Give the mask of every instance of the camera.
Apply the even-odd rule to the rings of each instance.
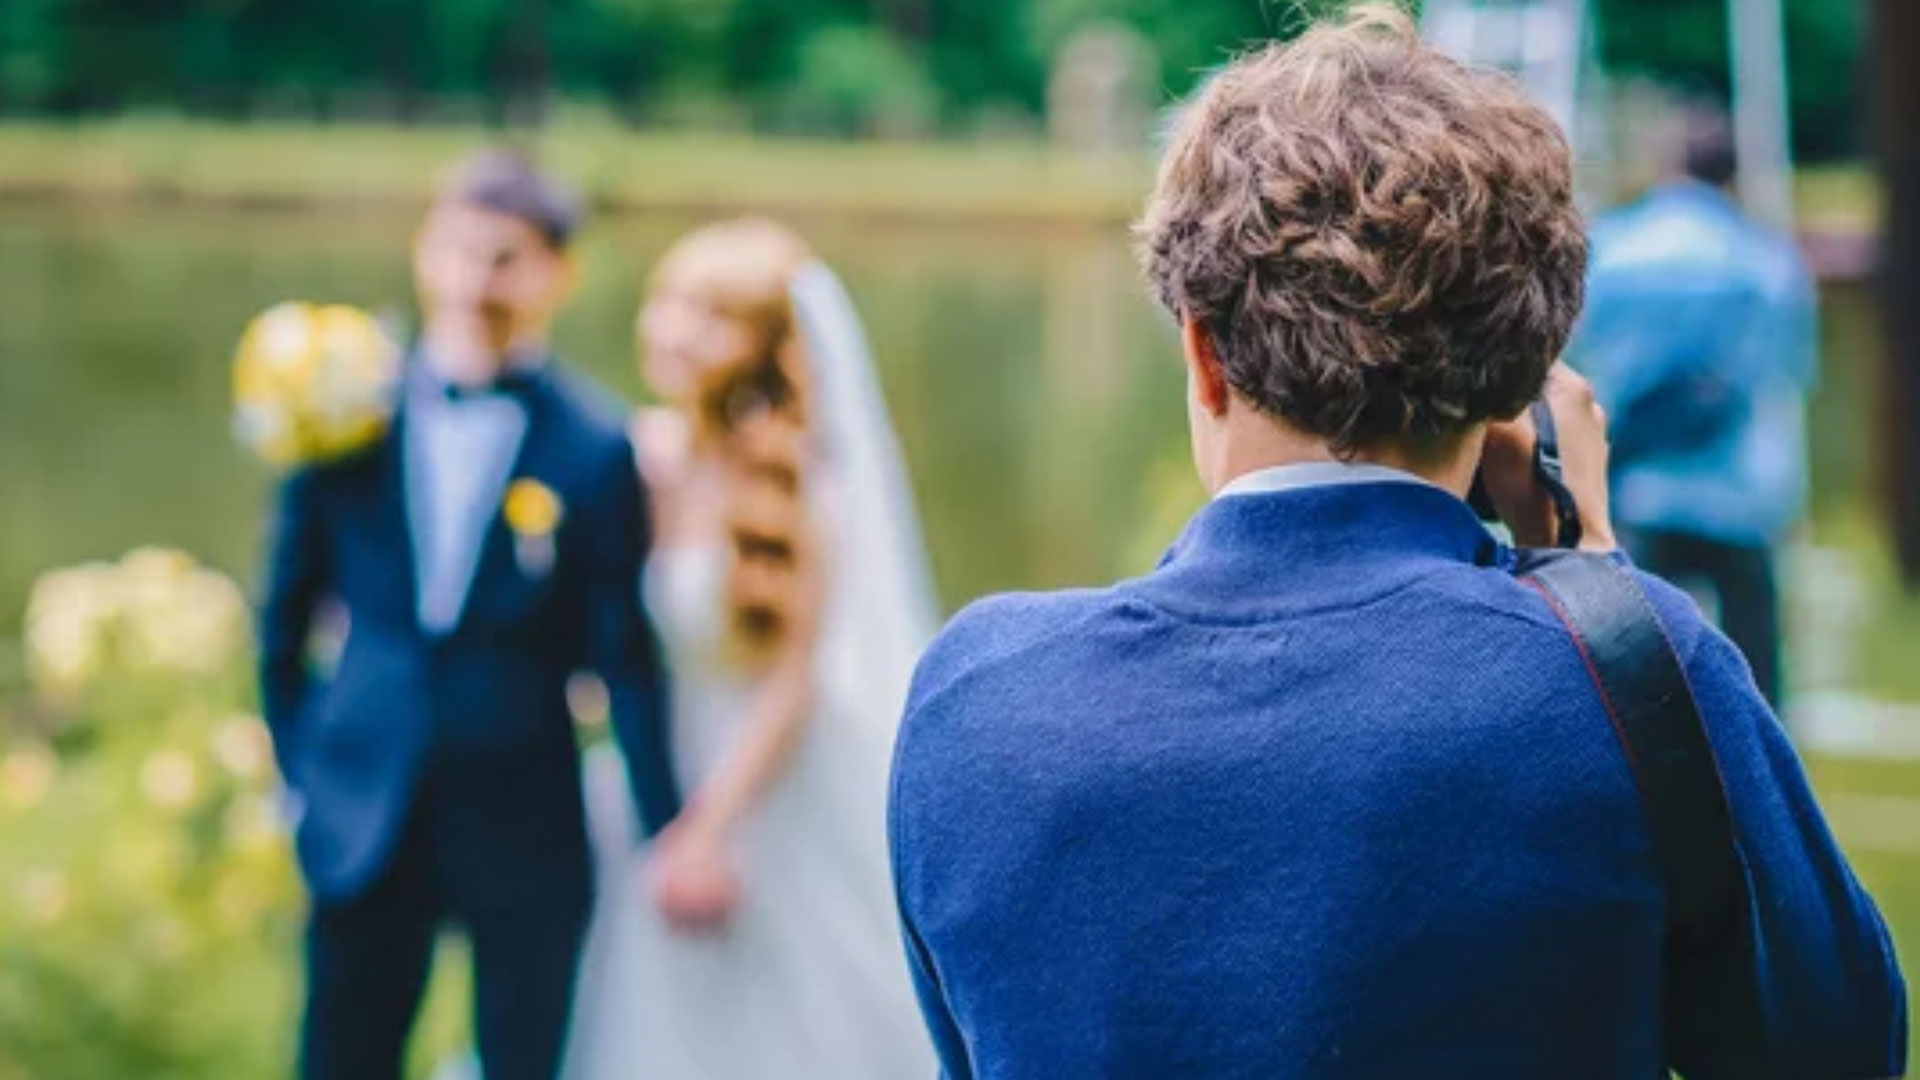
[[[1583,537],[1577,500],[1566,482],[1559,444],[1557,424],[1549,406],[1544,400],[1537,400],[1528,407],[1536,434],[1532,458],[1532,472],[1551,499],[1556,523],[1555,537],[1557,547],[1569,549],[1577,547]],[[1470,505],[1483,521],[1499,521],[1499,515],[1485,487],[1483,476],[1477,472],[1469,497]]]

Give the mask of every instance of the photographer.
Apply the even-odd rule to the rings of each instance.
[[[1398,9],[1365,6],[1345,20],[1243,58],[1217,73],[1178,119],[1139,233],[1148,275],[1179,324],[1195,465],[1213,495],[1154,574],[1105,589],[990,598],[957,617],[922,662],[898,747],[890,821],[898,901],[926,1017],[950,1077],[1654,1077],[1874,1077],[1900,1073],[1905,1061],[1905,993],[1882,922],[1830,838],[1793,752],[1733,647],[1678,593],[1599,554],[1570,561],[1616,573],[1639,601],[1710,746],[1707,784],[1726,820],[1739,898],[1675,934],[1670,826],[1641,786],[1665,761],[1635,759],[1628,735],[1647,720],[1602,692],[1613,640],[1588,639],[1466,505],[1476,473],[1520,544],[1611,549],[1603,417],[1585,383],[1554,366],[1580,308],[1586,253],[1564,137],[1506,78],[1470,70],[1426,48]],[[1545,393],[1566,471],[1542,469],[1527,405]],[[1541,478],[1564,480],[1574,514]]]

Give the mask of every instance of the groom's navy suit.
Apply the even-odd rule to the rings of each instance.
[[[657,644],[636,596],[649,527],[622,417],[565,374],[546,366],[512,376],[467,412],[417,366],[391,432],[362,456],[291,475],[280,490],[261,618],[263,706],[297,815],[296,848],[315,902],[308,947],[310,993],[302,1047],[303,1074],[311,1078],[397,1078],[404,1042],[425,981],[437,926],[456,919],[473,939],[480,1050],[488,1080],[548,1080],[557,1067],[591,890],[578,752],[565,689],[572,674],[591,669],[603,679],[646,831],[661,828],[679,809],[667,751],[665,681]],[[331,674],[315,675],[308,664],[309,630],[329,607],[344,616],[345,645]],[[513,483],[552,493],[558,520],[510,522],[501,509]],[[426,429],[478,432],[472,453]],[[467,508],[436,498],[452,481]],[[445,543],[465,514],[469,540]]]

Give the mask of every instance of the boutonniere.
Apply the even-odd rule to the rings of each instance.
[[[532,478],[522,478],[510,484],[503,505],[503,516],[514,538],[516,559],[523,573],[530,577],[543,577],[552,571],[555,560],[555,533],[564,516],[564,507],[559,497],[551,488]]]

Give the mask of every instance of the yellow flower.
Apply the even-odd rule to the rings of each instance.
[[[514,482],[508,489],[504,502],[503,511],[506,522],[513,532],[522,537],[540,537],[552,535],[563,518],[563,506],[555,491],[536,480],[524,478]]]
[[[256,781],[265,777],[272,762],[270,737],[260,718],[254,715],[241,713],[230,716],[222,722],[211,738],[214,757],[235,777],[244,781]]]
[[[116,568],[107,564],[95,563],[47,572],[35,581],[30,594],[25,619],[25,640],[29,669],[36,687],[47,699],[68,699],[92,682],[107,661],[110,632],[120,616],[122,603],[116,583]]]
[[[229,577],[201,567],[183,552],[144,548],[125,557],[119,565],[118,577],[127,663],[137,669],[151,669],[193,675],[214,674],[245,649],[248,612],[245,596]]]
[[[37,690],[48,700],[66,705],[101,676],[127,671],[215,675],[245,652],[249,630],[248,604],[239,587],[225,575],[201,566],[187,553],[164,548],[141,548],[113,564],[95,563],[51,571],[36,581],[30,595],[25,630],[29,669]]]
[[[58,760],[49,748],[41,745],[32,745],[12,752],[0,759],[0,803],[17,813],[32,809],[42,801],[53,786],[58,770]]]
[[[162,809],[177,811],[187,808],[197,799],[200,789],[199,769],[193,759],[185,752],[175,749],[162,749],[151,754],[143,764],[140,773],[140,780],[143,791],[154,804]]]
[[[180,550],[148,546],[132,550],[121,558],[117,568],[129,587],[164,587],[180,580],[195,569],[195,559]]]
[[[231,579],[214,571],[196,567],[170,581],[129,587],[126,598],[125,626],[128,660],[135,666],[189,675],[213,675],[245,651],[248,632],[248,608],[244,595]]]
[[[66,876],[59,870],[42,868],[29,871],[21,875],[18,887],[18,900],[28,920],[34,924],[45,925],[57,921],[70,905],[71,893]]]

